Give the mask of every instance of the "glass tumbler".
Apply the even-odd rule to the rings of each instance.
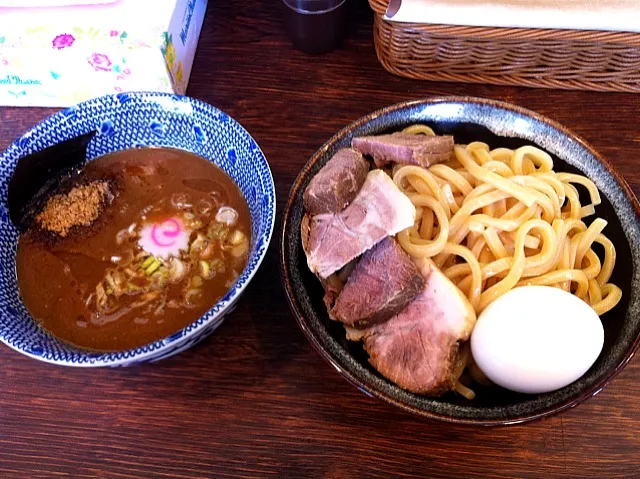
[[[283,4],[285,29],[295,48],[306,53],[315,54],[326,53],[337,48],[340,44],[344,35],[346,19],[346,0],[282,0]]]

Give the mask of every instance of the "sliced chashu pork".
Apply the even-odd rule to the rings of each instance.
[[[440,270],[426,262],[422,262],[419,267],[426,279],[426,285],[423,291],[401,312],[386,322],[360,331],[352,329],[347,330],[347,337],[352,340],[362,339],[369,356],[370,364],[384,376],[404,389],[417,393],[431,395],[439,395],[453,388],[455,381],[453,373],[457,358],[460,342],[468,340],[476,320],[476,315],[469,301],[463,294]]]
[[[374,170],[369,172],[362,187],[351,204],[341,212],[336,214],[324,214],[313,216],[310,222],[308,239],[307,260],[310,270],[321,277],[326,278],[369,249],[386,237],[397,233],[413,225],[416,213],[415,208],[407,196],[400,191],[389,176],[381,170]]]
[[[389,163],[407,164],[425,167],[449,160],[454,150],[454,141],[452,136],[432,136],[397,132],[390,134],[373,136],[357,137],[352,139],[352,147],[363,154],[371,156],[378,167]]]
[[[331,317],[349,326],[361,328],[384,322],[404,309],[425,287],[425,279],[411,258],[393,238],[387,237],[381,241],[371,249],[362,255],[354,270],[350,274],[331,311]]]
[[[341,211],[353,201],[363,184],[369,170],[369,162],[365,160],[361,153],[349,148],[339,150],[311,180],[304,192],[303,199],[305,209],[308,214],[313,215],[328,213],[337,213]]]
[[[317,275],[316,276],[319,280],[325,292],[323,300],[329,312],[333,307],[336,299],[342,290],[346,282],[348,277],[355,266],[357,259],[354,259],[337,272],[332,274],[328,278],[323,278]],[[311,218],[307,213],[302,217],[301,226],[301,241],[304,253],[308,258],[309,252],[309,242]]]

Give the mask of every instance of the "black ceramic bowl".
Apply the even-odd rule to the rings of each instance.
[[[490,425],[517,423],[538,418],[567,409],[596,394],[620,371],[633,355],[640,342],[640,205],[628,186],[610,164],[585,142],[560,125],[538,114],[507,103],[475,98],[450,97],[421,100],[394,105],[365,116],[343,129],[319,149],[305,166],[292,187],[284,213],[281,241],[281,269],[284,286],[293,312],[301,328],[318,352],[346,378],[363,391],[409,411],[425,416],[451,422]],[[453,134],[457,144],[480,140],[493,147],[500,146],[514,148],[527,144],[537,145],[553,155],[555,171],[580,172],[593,180],[601,192],[603,202],[597,209],[597,215],[609,221],[605,232],[616,247],[618,258],[612,281],[623,289],[623,299],[614,309],[602,317],[605,333],[604,348],[597,361],[581,379],[558,391],[537,395],[518,394],[497,387],[489,388],[474,387],[477,393],[476,399],[469,401],[451,392],[439,398],[429,398],[405,391],[384,378],[371,367],[361,344],[346,341],[343,326],[329,319],[323,300],[323,291],[319,282],[308,270],[300,239],[300,225],[303,214],[302,194],[310,180],[338,149],[349,146],[352,137],[396,131],[413,123],[427,123],[439,134]]]

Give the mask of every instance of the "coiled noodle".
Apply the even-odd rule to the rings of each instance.
[[[595,214],[595,208],[601,201],[599,193],[593,182],[584,176],[554,172],[552,156],[533,146],[524,146],[514,150],[504,148],[490,149],[486,143],[474,142],[467,145],[455,145],[453,158],[448,162],[427,167],[395,165],[392,171],[393,180],[415,205],[418,213],[415,224],[397,235],[399,243],[407,253],[416,258],[427,258],[440,268],[466,295],[477,313],[511,289],[522,285],[546,285],[561,288],[574,294],[586,302],[600,315],[612,309],[621,299],[621,289],[609,282],[615,264],[616,252],[613,243],[602,233],[607,223],[603,218],[595,218],[588,226],[583,219]],[[412,125],[403,131],[407,133],[435,135],[426,125]],[[578,187],[588,190],[590,204],[581,205]],[[601,254],[597,255],[593,248],[596,243]]]

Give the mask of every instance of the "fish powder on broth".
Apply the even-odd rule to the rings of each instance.
[[[20,294],[27,309],[42,327],[58,338],[80,347],[104,351],[116,351],[138,347],[170,335],[191,323],[203,314],[228,291],[246,265],[251,231],[249,209],[239,189],[228,175],[210,162],[196,155],[178,150],[149,148],[123,151],[107,155],[88,163],[78,181],[113,179],[119,184],[117,194],[92,225],[79,225],[70,229],[66,236],[51,237],[37,228],[30,229],[20,237],[16,260],[16,269]]]

